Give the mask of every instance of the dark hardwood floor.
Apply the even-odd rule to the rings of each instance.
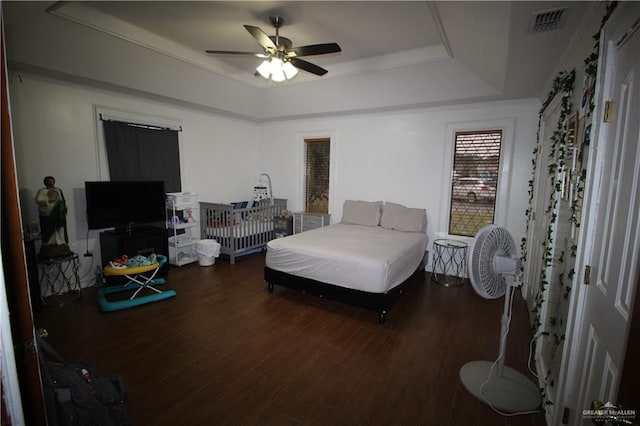
[[[59,305],[51,303],[35,316],[36,326],[48,329],[48,341],[68,360],[88,362],[98,372],[122,374],[127,386],[129,414],[134,425],[328,425],[544,425],[544,414],[501,417],[466,391],[459,379],[459,369],[467,361],[496,359],[503,299],[487,300],[477,296],[469,284],[451,289],[432,283],[428,273],[417,273],[390,312],[384,325],[378,324],[376,313],[278,287],[269,295],[263,280],[264,255],[257,253],[232,265],[220,258],[213,267],[200,267],[197,263],[179,268],[171,266],[165,287],[177,290],[175,298],[118,312],[100,313],[96,301],[96,288],[83,289],[82,300]],[[526,373],[530,335],[525,304],[517,293],[507,346],[506,365]]]

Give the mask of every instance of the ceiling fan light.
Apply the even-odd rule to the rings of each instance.
[[[271,77],[272,81],[277,82],[281,82],[285,80],[285,75],[282,69],[277,69],[272,73]]]
[[[285,80],[285,74],[283,69],[283,65],[282,61],[278,58],[273,58],[271,62],[271,79],[275,82],[280,82]]]
[[[297,75],[298,71],[296,67],[291,64],[291,62],[285,62],[283,66],[283,70],[285,75],[288,80],[291,79]]]
[[[271,70],[272,66],[269,60],[264,60],[261,65],[256,68],[256,70],[260,75],[266,79],[268,79],[271,73]]]

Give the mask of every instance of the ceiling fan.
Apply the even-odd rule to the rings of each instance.
[[[269,18],[276,31],[275,36],[269,36],[257,26],[244,25],[245,29],[250,33],[263,48],[263,52],[256,53],[252,52],[207,50],[206,53],[211,54],[250,56],[266,59],[256,70],[256,74],[277,82],[293,78],[298,72],[298,68],[319,76],[325,75],[328,70],[300,58],[302,56],[309,56],[341,52],[340,46],[336,43],[328,43],[294,47],[291,40],[279,35],[279,29],[285,22],[281,16],[273,16]]]

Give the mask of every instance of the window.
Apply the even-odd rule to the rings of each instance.
[[[321,138],[319,139],[305,139],[304,142],[304,209],[306,212],[319,213],[328,213],[329,201],[330,161],[330,138]]]
[[[493,223],[494,219],[502,136],[502,130],[455,132],[455,142],[449,223],[448,234],[473,237],[483,226]]]
[[[110,177],[112,181],[125,180],[162,180],[165,184],[165,192],[181,192],[181,181],[178,136],[178,131],[167,128],[110,120],[103,120],[104,136]]]

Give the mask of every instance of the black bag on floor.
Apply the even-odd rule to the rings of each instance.
[[[40,364],[47,415],[48,425],[82,426],[86,425],[97,426],[125,426],[130,424],[125,405],[125,386],[121,376],[113,374],[95,374],[91,366],[81,363],[65,363],[50,345],[42,339],[38,339],[40,347],[50,356],[59,362],[50,361],[43,358],[42,353]]]

